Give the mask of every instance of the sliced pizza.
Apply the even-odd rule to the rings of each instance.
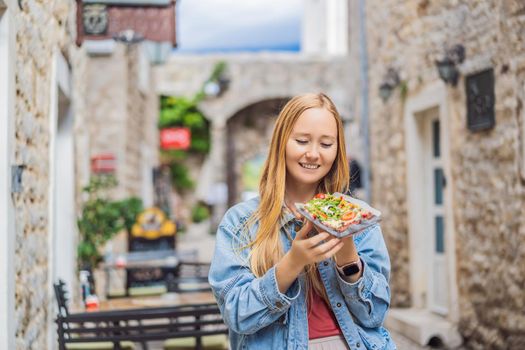
[[[365,209],[356,203],[353,203],[346,199],[341,195],[336,195],[320,193],[304,205],[304,209],[311,215],[314,220],[318,220],[324,225],[333,229],[338,232],[342,232],[352,225],[358,225],[373,218],[374,214],[370,211]]]

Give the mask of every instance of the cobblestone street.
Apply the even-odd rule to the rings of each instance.
[[[425,346],[421,346],[400,334],[392,331],[390,331],[392,337],[396,345],[399,350],[415,350],[432,349],[429,347]]]

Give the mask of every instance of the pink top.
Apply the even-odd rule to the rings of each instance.
[[[310,299],[308,315],[308,323],[309,339],[314,339],[343,334],[331,309],[319,294],[312,288],[312,291]]]

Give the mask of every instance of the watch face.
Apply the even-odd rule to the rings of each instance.
[[[354,263],[343,267],[343,272],[345,276],[350,276],[355,274],[359,272],[360,270],[358,263]]]

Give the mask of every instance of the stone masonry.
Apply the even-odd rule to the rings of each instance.
[[[463,76],[490,67],[494,67],[496,103],[496,127],[488,131],[473,133],[466,128],[466,96],[463,77],[455,88],[447,87],[452,185],[457,267],[457,282],[459,293],[459,330],[467,347],[473,349],[525,349],[525,294],[522,289],[525,284],[525,180],[520,170],[525,158],[523,151],[525,56],[525,4],[519,0],[491,1],[426,0],[390,1],[371,0],[366,2],[369,58],[373,194],[373,202],[384,214],[383,229],[389,245],[393,267],[392,289],[394,306],[411,306],[409,285],[406,162],[403,115],[405,99],[430,84],[439,80],[434,60],[440,59],[446,47],[461,43],[466,49],[466,61],[459,67]],[[403,87],[396,90],[387,103],[383,104],[378,95],[378,88],[388,66],[400,70]]]
[[[135,45],[129,46],[117,44],[113,53],[105,56],[91,56],[87,61],[85,105],[87,117],[81,124],[88,140],[85,144],[79,146],[77,157],[84,163],[89,162],[89,157],[101,153],[113,153],[116,158],[116,176],[119,183],[115,196],[121,198],[132,195],[141,197],[142,179],[142,164],[157,165],[157,153],[158,137],[156,125],[157,121],[158,99],[152,87],[153,82],[147,73],[143,82],[139,82],[141,65],[140,47]]]
[[[19,1],[21,8],[14,17],[16,34],[16,57],[15,86],[16,90],[14,151],[16,164],[25,165],[22,181],[22,192],[14,194],[16,236],[15,245],[15,313],[16,349],[44,349],[47,343],[48,307],[55,300],[48,292],[48,250],[44,248],[48,246],[48,229],[49,221],[48,212],[50,177],[50,135],[51,67],[55,50],[62,51],[64,55],[75,54],[74,37],[70,20],[74,20],[74,3],[66,0],[57,0],[44,2],[31,0]]]
[[[14,194],[16,236],[15,241],[15,324],[17,349],[44,349],[55,342],[49,338],[48,330],[54,333],[52,321],[54,314],[55,298],[49,291],[50,257],[49,245],[51,168],[50,145],[52,135],[51,124],[52,77],[53,55],[56,51],[62,54],[71,66],[71,106],[74,117],[74,133],[76,189],[77,206],[81,203],[81,190],[89,180],[91,155],[100,152],[115,152],[119,162],[117,174],[120,186],[115,195],[120,198],[132,195],[141,197],[144,193],[140,190],[148,186],[148,175],[157,163],[157,133],[156,124],[158,99],[152,88],[153,82],[148,71],[149,63],[141,58],[139,47],[117,44],[113,57],[87,57],[84,48],[75,46],[76,20],[75,1],[58,0],[45,2],[28,0],[20,2],[21,9],[15,14],[16,46],[16,60],[15,83],[16,94],[14,122],[15,126],[14,146],[15,164],[23,165],[22,192]],[[72,297],[76,295],[74,287]]]

